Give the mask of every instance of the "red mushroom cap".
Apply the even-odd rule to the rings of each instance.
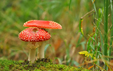
[[[21,32],[20,31],[19,38],[22,40],[28,42],[28,41],[33,42],[38,42],[48,40],[50,39],[51,35],[46,31],[45,30],[34,27],[30,27],[32,28],[28,28],[24,30]]]
[[[54,29],[62,29],[62,26],[59,24],[53,21],[49,21],[37,20],[29,20],[31,21],[27,21],[26,24],[25,22],[23,26],[28,27],[36,27],[41,28]]]

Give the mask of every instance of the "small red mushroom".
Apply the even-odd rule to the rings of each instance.
[[[62,29],[62,26],[59,24],[53,21],[49,21],[37,20],[29,20],[31,21],[27,21],[26,24],[25,22],[23,26],[28,27],[34,27],[43,28],[46,29],[44,28],[49,29]]]
[[[32,64],[35,60],[36,54],[35,56],[36,52],[37,45],[36,42],[39,42],[49,40],[51,36],[48,32],[42,29],[40,29],[36,27],[31,27],[29,28],[28,28],[24,30],[21,32],[20,31],[19,37],[20,39],[27,42],[31,42],[32,46],[30,49],[29,53],[28,62],[29,60]],[[39,57],[43,58],[44,56],[44,49],[43,48],[39,48],[40,53],[39,51]]]

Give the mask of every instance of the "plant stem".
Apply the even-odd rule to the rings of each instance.
[[[108,38],[108,34],[107,36],[108,32],[108,1],[110,0],[104,0],[104,33],[105,31],[104,38],[105,38],[104,43],[104,55],[107,56],[107,48]],[[107,70],[107,66],[105,64],[105,70]],[[106,60],[108,59],[106,58],[105,58]]]
[[[95,5],[94,0],[91,0],[93,4],[94,9],[96,13],[97,18],[98,17],[97,10]]]
[[[109,53],[109,57],[111,55],[111,51],[113,46],[113,41],[112,43],[113,39],[113,19],[112,21],[113,17],[113,7],[112,3],[113,1],[111,0],[110,0],[111,8],[111,20],[112,24],[111,31],[111,35],[110,46]]]

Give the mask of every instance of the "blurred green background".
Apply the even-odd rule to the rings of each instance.
[[[67,59],[72,61],[73,64],[74,62],[76,66],[78,62],[79,63],[83,63],[82,62],[84,59],[78,52],[86,49],[86,41],[81,35],[79,31],[79,23],[80,17],[81,17],[88,12],[92,10],[93,10],[93,5],[91,1],[92,0],[0,0],[0,59],[6,59],[19,60],[23,60],[27,59],[28,49],[28,42],[24,42],[19,39],[18,36],[19,33],[27,27],[23,27],[23,25],[26,21],[31,20],[49,20],[57,22],[62,25],[62,29],[61,30],[47,29],[47,30],[51,35],[52,36],[50,40],[43,42],[43,45],[40,47],[45,47],[45,57],[52,59],[55,63],[65,62]],[[84,17],[83,20],[83,29],[84,33],[86,36],[91,33],[92,33],[94,25],[93,26],[93,22],[95,22],[94,18],[95,16],[95,12],[93,12]],[[103,0],[96,0],[95,3],[98,9],[104,6],[102,5]]]

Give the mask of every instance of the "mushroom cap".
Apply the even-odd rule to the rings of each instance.
[[[38,42],[42,41],[49,40],[51,36],[48,32],[42,29],[40,29],[36,27],[29,27],[31,28],[26,28],[26,29],[19,33],[19,38],[24,41],[29,42]]]
[[[26,24],[25,22],[23,26],[28,27],[36,27],[41,28],[54,29],[62,29],[62,26],[59,24],[53,21],[49,21],[37,20],[29,20],[31,21],[27,21]]]

